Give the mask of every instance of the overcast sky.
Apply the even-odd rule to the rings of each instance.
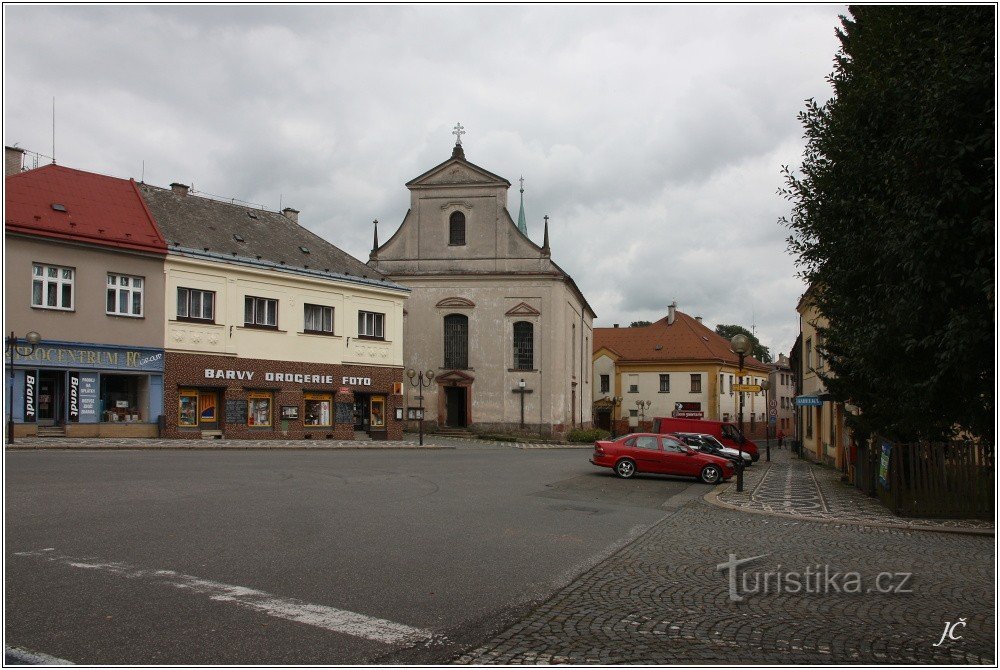
[[[404,183],[451,156],[456,121],[465,127],[466,159],[511,181],[508,208],[517,219],[517,178],[523,174],[529,235],[540,244],[543,215],[549,214],[553,259],[572,275],[599,316],[595,326],[662,318],[673,299],[684,313],[703,316],[707,324],[756,322],[757,335],[774,352],[788,352],[798,332],[796,303],[804,288],[786,251],[787,231],[776,222],[790,207],[779,195],[781,165],[800,163],[803,143],[798,114],[807,98],[827,100],[841,6],[534,6],[68,7],[7,5],[4,9],[4,143],[51,155],[51,105],[56,97],[56,158],[61,165],[122,177],[142,178],[155,185],[184,182],[200,191],[279,208],[279,203],[301,210],[300,223],[366,261],[375,217],[384,242],[401,223],[410,201]]]

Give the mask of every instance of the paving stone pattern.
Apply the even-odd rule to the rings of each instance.
[[[767,663],[771,664],[894,663],[993,664],[994,643],[994,546],[992,537],[812,522],[739,512],[714,506],[698,499],[662,521],[643,536],[587,572],[495,639],[454,659],[458,664],[516,664],[569,663],[586,664]],[[832,572],[858,571],[868,589],[880,572],[912,572],[908,594],[810,592],[743,594],[743,602],[730,601],[727,572],[716,569],[734,553],[740,558],[768,555],[740,568],[738,575],[767,571],[802,571],[826,563]],[[967,626],[956,630],[963,637],[935,647],[947,621],[955,622],[964,616]],[[899,585],[900,576],[888,583]]]
[[[759,462],[745,472],[744,493],[736,493],[735,480],[717,496],[718,502],[752,512],[787,514],[809,519],[848,521],[902,527],[918,526],[947,529],[951,528],[988,531],[996,528],[991,520],[939,519],[909,518],[896,516],[876,499],[868,496],[854,487],[840,481],[841,473],[835,469],[815,464],[790,454],[787,450],[772,450],[772,463]]]

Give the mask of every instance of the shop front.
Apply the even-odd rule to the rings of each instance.
[[[163,412],[163,385],[164,353],[162,349],[49,341],[42,341],[29,356],[15,355],[13,362],[13,417],[15,438],[42,434],[75,437],[155,437],[158,433],[158,421]]]
[[[397,418],[396,407],[401,408],[402,368],[306,363],[167,352],[164,389],[165,436],[174,438],[213,437],[232,439],[327,439],[350,440],[361,434],[376,440],[399,440],[402,436],[403,420]]]

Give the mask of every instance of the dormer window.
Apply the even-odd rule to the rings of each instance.
[[[449,245],[461,246],[466,244],[466,221],[465,216],[462,212],[456,211],[450,215],[449,224]]]

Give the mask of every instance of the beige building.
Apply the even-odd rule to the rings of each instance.
[[[545,242],[540,248],[518,229],[506,207],[509,181],[467,161],[459,142],[449,159],[407,183],[411,206],[399,229],[380,247],[376,239],[368,265],[412,290],[404,318],[404,359],[406,367],[435,373],[432,384],[422,395],[426,419],[433,425],[481,430],[526,430],[560,434],[574,427],[591,426],[590,354],[594,313],[571,277],[551,259],[546,218]],[[418,392],[406,384],[408,416],[415,416],[419,403]]]
[[[847,465],[847,450],[850,439],[845,423],[845,404],[830,400],[820,374],[827,372],[825,362],[821,353],[822,341],[819,330],[827,326],[828,322],[817,309],[811,298],[811,289],[802,296],[797,307],[800,317],[802,376],[802,395],[795,399],[800,421],[799,433],[804,453],[814,460],[832,465],[846,471]]]
[[[770,398],[775,401],[776,421],[773,430],[775,436],[780,430],[788,441],[792,438],[794,431],[794,410],[795,382],[789,358],[784,354],[779,354],[778,360],[773,363],[770,375]]]

